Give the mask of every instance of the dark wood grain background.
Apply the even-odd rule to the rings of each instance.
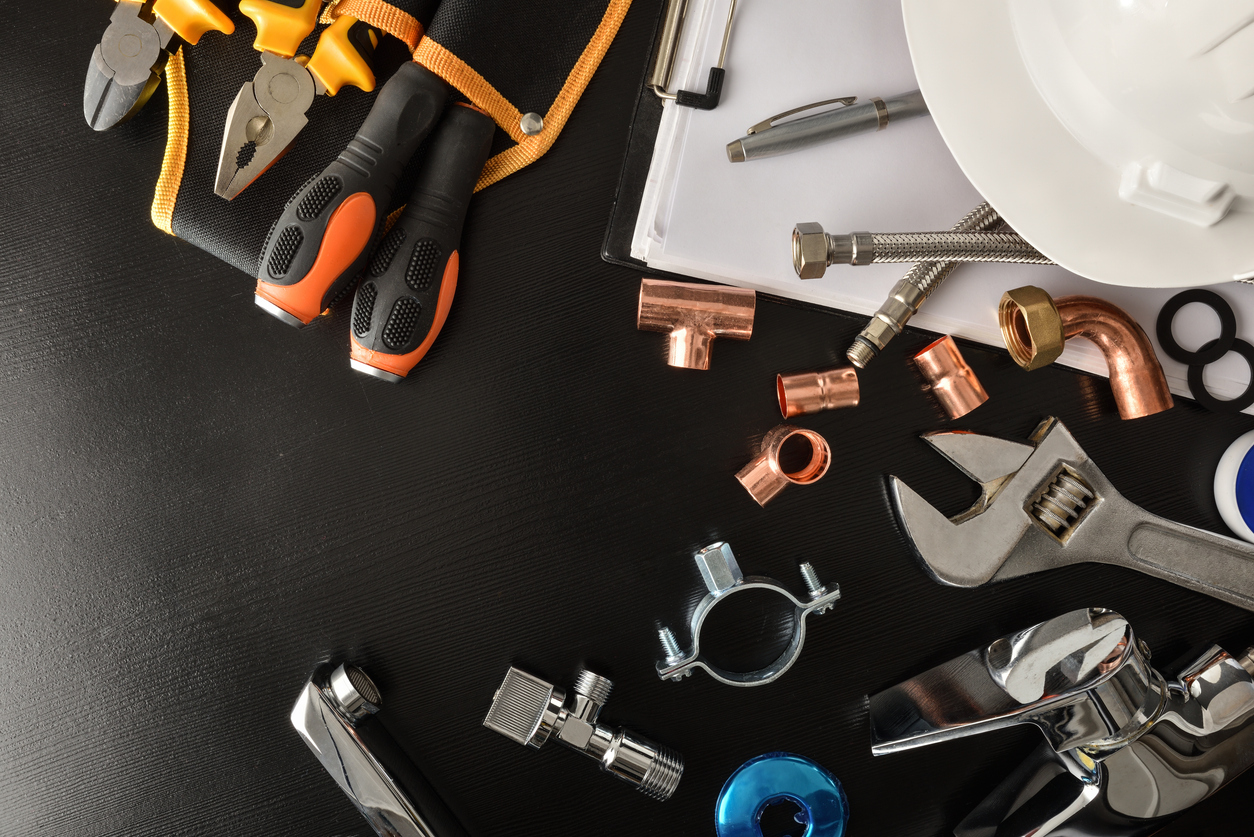
[[[950,513],[973,501],[974,488],[916,438],[945,424],[906,364],[931,335],[907,333],[863,376],[863,406],[803,419],[831,441],[836,461],[827,477],[759,509],[732,477],[778,417],[774,373],[836,364],[862,319],[763,299],[751,343],[717,342],[709,373],[667,368],[663,337],[634,329],[638,272],[602,263],[599,254],[660,0],[638,0],[564,133],[547,156],[474,200],[463,242],[463,282],[443,336],[406,384],[391,387],[348,369],[347,306],[300,333],[255,309],[252,279],[152,227],[147,216],[167,130],[162,94],[133,122],[96,136],[81,117],[82,76],[111,6],[109,2],[6,3],[0,54],[6,73],[0,220],[0,624],[0,833],[8,835],[369,835],[370,831],[290,728],[287,715],[305,678],[321,660],[350,658],[369,670],[384,691],[384,719],[475,835],[711,834],[714,799],[725,777],[745,759],[774,749],[800,752],[830,767],[850,793],[853,836],[945,835],[1035,743],[1038,733],[1024,728],[872,760],[864,696],[1003,634],[1079,606],[1111,606],[1127,616],[1163,665],[1212,640],[1237,652],[1254,641],[1252,614],[1128,571],[1088,565],[979,590],[943,589],[923,575],[891,517],[883,477],[894,472]],[[1054,367],[1026,375],[1001,351],[966,346],[966,355],[993,397],[961,425],[1021,439],[1046,415],[1059,415],[1127,497],[1169,518],[1223,532],[1210,489],[1221,451],[1254,420],[1208,414],[1183,398],[1173,411],[1131,423],[1118,420],[1106,381]],[[713,539],[729,540],[745,569],[800,587],[795,565],[807,559],[846,593],[836,610],[814,622],[801,660],[776,685],[731,689],[699,674],[677,684],[655,678],[657,623],[680,626],[701,585],[689,553]],[[531,752],[479,726],[508,664],[564,683],[586,661],[618,684],[603,717],[682,751],[688,769],[673,800],[658,804],[598,773],[596,765],[556,746]],[[780,643],[778,613],[766,608],[723,617],[721,657],[731,665],[766,655]],[[1248,775],[1164,831],[1174,836],[1245,833]],[[1032,267],[1006,267],[1007,287],[1033,282]]]

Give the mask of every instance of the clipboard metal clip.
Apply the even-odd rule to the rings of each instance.
[[[710,68],[705,93],[682,90],[672,94],[668,90],[688,7],[688,0],[668,0],[664,15],[654,63],[647,85],[660,98],[674,100],[678,105],[711,111],[719,104],[725,71],[723,67],[730,36],[736,0],[730,2],[717,66]]]
[[[841,106],[850,106],[857,102],[858,96],[839,97],[802,106],[776,115],[755,124],[746,130],[746,135],[752,135],[758,133],[774,126],[776,122],[790,116],[809,110],[832,104],[837,104]]]

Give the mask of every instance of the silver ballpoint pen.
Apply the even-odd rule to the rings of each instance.
[[[885,99],[875,98],[856,105],[857,97],[846,97],[808,105],[774,116],[749,128],[746,136],[727,144],[728,158],[733,163],[784,154],[813,145],[859,133],[882,130],[890,123],[928,114],[928,109],[918,89]],[[776,125],[777,120],[817,107],[837,103],[842,105],[831,110]]]

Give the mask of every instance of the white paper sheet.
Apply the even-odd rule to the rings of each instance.
[[[740,0],[732,33],[721,104],[714,111],[696,111],[666,102],[633,240],[632,255],[656,269],[727,283],[868,315],[876,311],[909,265],[830,266],[822,279],[799,281],[791,265],[791,230],[797,221],[818,221],[828,232],[945,230],[982,200],[949,153],[929,117],[778,157],[733,164],[726,157],[725,144],[744,135],[746,127],[784,110],[839,96],[886,96],[917,88],[898,4],[884,0]],[[919,327],[1002,347],[995,311],[1003,291],[1030,283],[1055,295],[1088,294],[1108,299],[1136,317],[1153,341],[1157,311],[1176,291],[1105,286],[1050,265],[961,265],[910,322]],[[707,70],[716,63],[729,0],[689,0],[689,20],[682,37],[671,89],[705,90]],[[1200,305],[1189,305],[1177,315],[1175,334],[1182,345],[1193,350],[1218,334],[1218,317]],[[1251,373],[1242,359],[1232,353],[1206,369],[1205,381],[1216,397],[1231,398],[1243,391]],[[1215,288],[1237,311],[1238,335],[1254,341],[1254,287],[1230,283]],[[1059,363],[1106,375],[1104,358],[1087,340],[1070,341]],[[1173,392],[1188,396],[1185,367],[1158,352]]]

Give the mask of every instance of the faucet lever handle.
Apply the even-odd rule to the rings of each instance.
[[[1151,720],[1163,698],[1162,679],[1149,667],[1147,649],[1137,641],[1126,620],[1112,610],[1082,608],[996,640],[870,698],[873,752],[877,755],[985,732],[1020,723],[1036,723],[1057,752],[1080,747],[1096,748]]]

